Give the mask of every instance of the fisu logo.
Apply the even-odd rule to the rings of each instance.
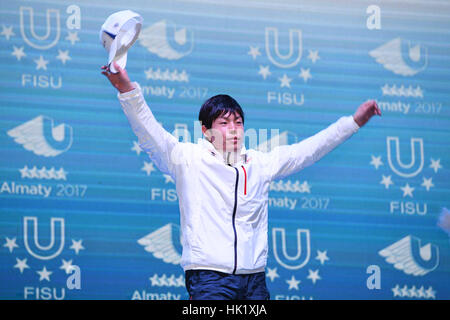
[[[391,169],[398,175],[405,178],[409,178],[413,177],[417,175],[422,171],[424,164],[424,152],[423,139],[419,138],[410,138],[410,148],[411,152],[410,163],[406,164],[402,162],[400,154],[400,145],[399,138],[397,137],[388,136],[386,141],[387,147],[387,152],[388,162]]]
[[[295,255],[289,255],[287,248],[287,241],[286,230],[283,228],[273,228],[272,231],[273,249],[275,258],[278,263],[285,268],[291,270],[297,270],[302,268],[309,262],[310,258],[310,233],[308,229],[296,229],[296,246]]]
[[[73,59],[70,52],[70,48],[80,41],[77,30],[81,29],[81,10],[79,6],[75,5],[70,5],[65,9],[66,16],[60,9],[54,8],[39,8],[28,6],[20,6],[17,15],[18,17],[17,28],[21,30],[18,32],[20,39],[14,39],[11,54],[18,62],[26,64],[27,70],[35,70],[32,72],[22,73],[20,77],[21,86],[26,87],[46,89],[61,89],[63,85],[63,78],[59,72],[61,68],[69,64]],[[7,31],[1,33],[5,35],[7,41],[17,34],[13,31],[14,25],[4,25],[3,29]],[[63,38],[63,31],[67,31],[67,36]]]
[[[289,42],[287,54],[282,54],[280,50],[280,43],[278,30],[277,28],[267,27],[265,30],[265,43],[266,53],[269,60],[275,65],[281,68],[290,68],[296,66],[300,62],[302,55],[302,34],[301,30],[295,29],[289,29]]]
[[[250,49],[247,54],[258,64],[259,70],[257,74],[261,76],[262,81],[274,84],[276,86],[266,92],[267,103],[300,107],[305,104],[304,85],[313,79],[312,68],[320,58],[318,50],[307,49],[308,54],[306,59],[302,59],[304,47],[302,30],[294,28],[282,30],[276,27],[271,26],[264,29],[264,41],[262,44],[262,49],[265,54],[262,53],[259,45],[250,45]]]
[[[46,9],[46,33],[42,36],[37,35],[35,31],[34,15],[34,11],[32,7],[20,7],[20,28],[21,34],[25,42],[30,46],[36,49],[45,50],[49,49],[55,46],[58,42],[60,38],[60,14],[59,10],[53,9]],[[27,25],[25,25],[25,21],[29,21]]]
[[[416,214],[421,215],[426,215],[429,207],[427,202],[424,201],[424,191],[427,193],[431,192],[435,186],[436,173],[443,167],[440,162],[439,158],[430,157],[430,163],[428,167],[425,166],[425,144],[423,138],[411,137],[408,139],[401,139],[397,136],[386,136],[386,154],[388,166],[383,169],[385,165],[381,155],[371,155],[372,159],[370,163],[377,170],[381,168],[381,181],[378,183],[384,186],[385,190],[390,190],[395,193],[400,190],[402,199],[393,198],[389,203],[389,212],[412,215]],[[414,199],[416,193],[420,192],[420,201],[404,201]]]
[[[51,218],[50,237],[50,243],[46,246],[41,245],[39,241],[38,228],[38,224],[37,217],[24,217],[24,243],[28,253],[34,257],[41,260],[49,260],[54,258],[58,256],[62,251],[64,247],[65,237],[65,233],[64,218]]]

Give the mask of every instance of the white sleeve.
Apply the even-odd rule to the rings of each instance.
[[[268,159],[269,173],[273,180],[280,179],[295,173],[316,162],[339,145],[345,141],[358,131],[359,125],[354,121],[353,116],[345,116],[321,131],[314,135],[297,143],[289,145],[285,145],[276,147],[268,153]]]
[[[149,156],[161,172],[166,173],[175,178],[175,169],[176,161],[172,161],[175,159],[175,152],[180,143],[175,137],[164,129],[156,120],[150,109],[146,103],[140,87],[138,83],[134,82],[135,89],[125,93],[119,93],[118,98],[122,106],[123,111],[127,117],[133,131],[137,137],[139,145]]]

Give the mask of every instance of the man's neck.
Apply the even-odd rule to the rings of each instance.
[[[241,148],[236,149],[238,150],[229,151],[217,148],[218,147],[214,146],[217,151],[221,154],[226,164],[234,165],[236,163],[240,160]]]

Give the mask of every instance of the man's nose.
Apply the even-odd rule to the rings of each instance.
[[[237,126],[234,122],[230,122],[228,125],[228,129],[232,132],[235,132],[237,127]]]

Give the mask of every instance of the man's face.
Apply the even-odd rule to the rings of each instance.
[[[217,149],[229,152],[237,151],[240,150],[244,133],[244,127],[243,122],[241,116],[237,113],[230,113],[223,114],[213,121],[211,129],[207,129],[203,124],[202,131],[206,137],[210,140]]]

